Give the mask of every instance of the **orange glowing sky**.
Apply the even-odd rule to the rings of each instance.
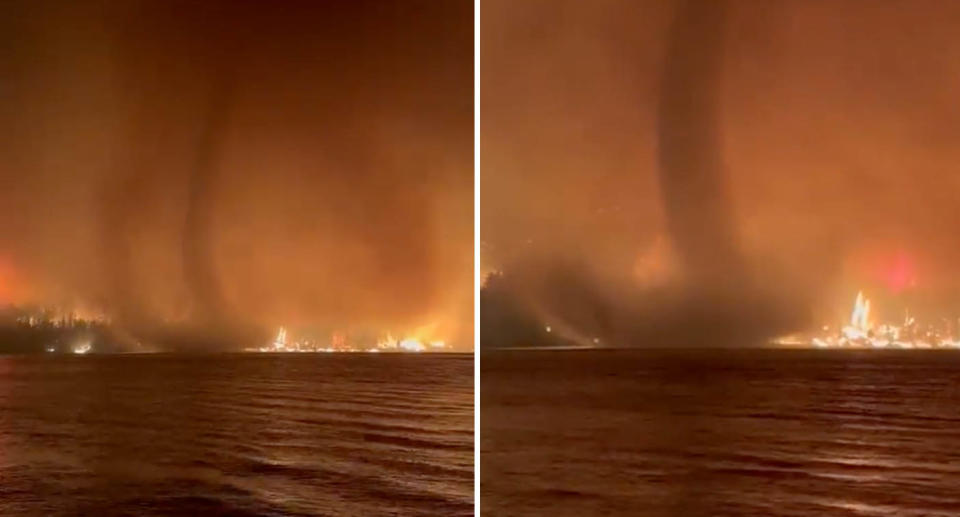
[[[284,2],[282,9],[270,2],[174,2],[143,0],[103,4],[23,1],[6,4],[0,73],[5,78],[0,108],[5,123],[0,133],[0,254],[11,258],[0,272],[0,296],[17,298],[26,284],[47,302],[75,301],[100,305],[128,319],[178,317],[200,312],[199,282],[188,281],[184,235],[196,176],[201,173],[210,178],[195,211],[204,224],[197,253],[214,273],[217,294],[237,317],[263,324],[272,333],[279,324],[403,332],[433,323],[441,337],[463,350],[472,348],[473,14],[471,1],[418,1]]]
[[[960,228],[960,176],[954,170],[960,161],[960,108],[955,99],[960,70],[960,44],[955,29],[960,22],[960,3],[949,1],[919,0],[810,2],[801,0],[728,2],[720,81],[716,89],[724,175],[741,250],[756,269],[775,271],[788,290],[800,285],[814,289],[816,313],[843,314],[859,288],[877,291],[876,302],[910,295],[911,303],[960,309],[960,246],[955,236]],[[657,176],[656,112],[667,30],[674,11],[673,2],[618,0],[595,2],[486,0],[482,5],[481,69],[483,166],[481,219],[484,267],[496,269],[529,256],[580,256],[601,272],[631,270],[667,233]]]

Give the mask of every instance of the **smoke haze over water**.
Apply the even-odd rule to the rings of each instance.
[[[542,323],[553,323],[575,341],[588,342],[592,331],[612,344],[671,340],[685,342],[726,335],[738,343],[834,319],[845,312],[858,288],[870,289],[894,313],[906,303],[944,312],[958,309],[956,260],[960,254],[952,235],[960,224],[960,211],[947,193],[960,187],[950,167],[959,158],[950,142],[960,126],[950,94],[960,47],[948,35],[960,12],[952,2],[633,2],[612,0],[598,3],[489,1],[483,4],[482,74],[482,269],[504,271],[500,288]]]
[[[0,72],[5,77],[0,112],[6,121],[0,137],[0,282],[0,303],[38,302],[100,308],[130,328],[152,328],[174,320],[198,327],[274,329],[278,325],[401,335],[419,328],[462,349],[469,349],[472,335],[472,7],[470,2],[284,2],[282,9],[264,2],[174,2],[54,3],[22,1],[4,4]]]

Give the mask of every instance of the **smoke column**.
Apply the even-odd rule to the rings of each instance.
[[[543,247],[507,267],[504,279],[487,290],[489,326],[508,329],[484,342],[494,346],[526,345],[554,341],[589,346],[754,346],[796,324],[796,308],[801,298],[769,264],[748,259],[740,247],[738,225],[725,182],[720,121],[722,71],[726,60],[724,50],[727,2],[688,0],[677,3],[666,38],[660,74],[654,127],[657,133],[656,170],[665,225],[674,253],[669,259],[677,276],[663,271],[655,283],[640,282],[625,263],[595,253],[588,247]],[[789,291],[789,299],[776,290]],[[632,173],[644,175],[644,168]]]
[[[735,216],[724,180],[719,114],[720,89],[724,59],[724,29],[728,6],[725,1],[687,0],[679,4],[671,30],[662,73],[658,115],[658,155],[661,196],[668,229],[681,268],[680,305],[663,316],[668,334],[679,335],[692,342],[743,346],[763,343],[765,339],[794,326],[803,316],[797,311],[798,303],[805,295],[796,289],[782,289],[788,284],[781,274],[767,270],[767,264],[753,263],[748,268],[738,242]]]
[[[717,108],[723,53],[723,30],[726,5],[721,1],[688,0],[680,3],[670,35],[661,83],[658,118],[659,146],[659,174],[662,202],[667,218],[667,224],[675,249],[687,275],[701,286],[713,286],[742,274],[742,266],[736,243],[732,212],[724,186]]]
[[[232,85],[232,81],[224,73],[214,78],[208,114],[199,136],[196,160],[189,179],[188,203],[183,231],[183,265],[185,279],[195,304],[193,317],[201,322],[223,322],[226,316],[224,299],[214,266],[211,247],[212,243],[213,192],[218,164],[217,160],[222,143]]]
[[[151,195],[151,175],[140,169],[150,167],[150,153],[133,153],[132,165],[125,161],[119,178],[107,186],[103,226],[105,263],[112,265],[112,291],[119,330],[130,333],[135,340],[144,339],[162,347],[200,349],[236,346],[235,339],[246,339],[245,334],[260,334],[241,321],[230,309],[222,289],[213,250],[218,177],[229,118],[234,101],[240,55],[239,35],[225,29],[231,25],[221,18],[221,26],[210,27],[217,36],[217,44],[206,50],[195,44],[201,93],[195,108],[199,112],[196,128],[180,123],[173,130],[183,133],[192,157],[183,163],[186,174],[174,173],[171,177],[184,179],[186,188],[185,207],[180,235],[180,270],[189,310],[179,314],[188,318],[173,325],[150,315],[149,301],[140,296],[144,286],[138,283],[133,265],[137,242],[133,238],[145,223],[143,201]],[[152,116],[152,102],[157,102],[157,88],[148,87],[137,98],[130,129],[142,141],[161,140],[171,135],[149,127],[157,121]]]

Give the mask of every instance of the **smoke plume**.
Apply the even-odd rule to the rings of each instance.
[[[355,2],[161,2],[144,0],[107,3],[7,2],[0,69],[7,79],[0,104],[4,119],[0,200],[0,258],[12,273],[3,303],[38,303],[106,313],[135,340],[163,347],[239,347],[283,326],[322,338],[338,331],[363,341],[389,331],[399,337],[416,331],[466,350],[472,341],[472,7],[469,2],[363,0]]]
[[[748,266],[738,243],[736,215],[727,193],[720,119],[727,5],[723,2],[682,1],[677,4],[665,34],[665,50],[659,73],[660,79],[656,115],[659,204],[665,217],[668,257],[653,257],[663,267],[646,283],[628,263],[612,264],[599,250],[568,242],[561,246],[534,244],[505,264],[503,275],[495,275],[485,288],[483,331],[485,344],[542,344],[559,341],[571,344],[629,346],[691,346],[752,345],[802,322],[803,311],[789,305],[803,303],[803,294],[793,288],[790,302],[768,287],[788,285],[768,275],[776,270],[758,263]],[[564,201],[557,199],[558,210],[565,211]],[[640,268],[648,267],[641,252]]]

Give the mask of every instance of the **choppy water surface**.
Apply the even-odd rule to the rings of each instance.
[[[945,351],[856,351],[791,350],[635,351],[520,351],[485,353],[481,358],[481,506],[483,515],[798,516],[823,515],[876,516],[960,516],[960,353]]]
[[[473,398],[472,355],[252,355],[166,356],[0,357],[0,515],[233,515],[471,515],[473,500]]]

